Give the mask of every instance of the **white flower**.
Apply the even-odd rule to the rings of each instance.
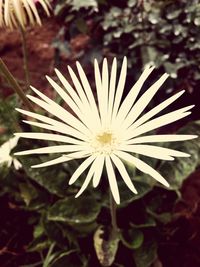
[[[188,157],[189,155],[183,152],[153,145],[150,143],[188,140],[197,137],[193,135],[143,135],[150,131],[162,126],[178,120],[190,114],[190,109],[194,106],[188,106],[155,118],[152,118],[163,110],[183,94],[184,91],[178,92],[146,113],[142,114],[144,110],[165,80],[167,79],[168,75],[164,74],[138,99],[138,95],[142,86],[155,67],[150,67],[146,68],[136,83],[130,90],[127,96],[122,100],[127,71],[127,59],[124,58],[118,83],[116,78],[117,72],[117,63],[115,58],[112,65],[111,72],[109,74],[107,60],[104,58],[101,75],[97,61],[95,59],[94,68],[97,97],[96,102],[92,89],[81,66],[77,61],[77,67],[79,75],[79,80],[71,68],[68,67],[69,73],[74,84],[74,89],[59,71],[55,70],[58,77],[63,86],[61,87],[49,77],[46,78],[73,112],[65,109],[36,89],[32,87],[32,89],[39,97],[31,96],[27,96],[32,102],[38,105],[58,119],[55,119],[42,115],[20,109],[16,109],[21,113],[36,119],[41,122],[29,121],[25,121],[26,123],[49,130],[58,132],[60,134],[48,133],[17,133],[16,136],[21,137],[35,139],[48,140],[66,143],[63,145],[44,147],[15,153],[18,155],[23,155],[47,153],[62,153],[63,155],[55,159],[31,167],[44,167],[68,161],[79,158],[85,158],[81,165],[76,170],[69,181],[69,184],[73,184],[86,169],[89,168],[86,178],[80,190],[75,197],[77,197],[84,191],[92,179],[94,188],[99,184],[104,167],[106,171],[111,190],[116,203],[120,203],[120,197],[116,177],[115,169],[117,170],[126,184],[133,193],[137,192],[126,169],[125,164],[127,162],[133,165],[141,171],[148,174],[165,186],[169,186],[168,182],[154,169],[143,161],[133,155],[134,153],[163,160],[172,160],[176,157]]]
[[[8,27],[12,29],[14,28],[18,28],[18,24],[20,24],[22,28],[24,28],[29,24],[33,25],[37,24],[41,25],[41,22],[36,6],[37,1],[42,7],[47,15],[48,16],[50,15],[49,10],[51,8],[50,5],[49,0],[0,0],[0,27]]]
[[[19,137],[16,136],[10,139],[2,145],[0,147],[0,165],[6,164],[8,168],[9,167],[10,167],[12,163],[13,163],[16,170],[20,169],[22,166],[20,162],[16,159],[14,157],[10,156],[11,151],[15,146],[16,148],[17,142],[18,144]]]

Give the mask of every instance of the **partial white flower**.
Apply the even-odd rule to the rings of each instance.
[[[14,28],[18,28],[19,23],[21,27],[24,28],[28,25],[36,25],[34,24],[42,25],[41,21],[37,8],[36,4],[39,3],[42,7],[47,15],[47,16],[51,15],[49,11],[51,7],[49,1],[50,0],[0,0],[0,27],[8,27],[12,29]]]
[[[16,170],[20,169],[22,166],[20,162],[15,158],[10,155],[11,151],[15,146],[16,148],[17,142],[18,144],[19,137],[16,136],[10,139],[2,145],[0,147],[0,165],[4,165],[3,164],[7,165],[7,167],[10,167],[13,162],[13,164]]]
[[[153,97],[167,78],[167,74],[162,75],[139,99],[138,96],[142,86],[155,67],[150,67],[146,68],[138,80],[130,90],[126,97],[122,100],[123,93],[127,74],[127,60],[125,56],[122,66],[118,82],[117,79],[117,62],[114,58],[111,69],[109,73],[107,59],[103,61],[102,71],[100,71],[99,66],[96,59],[94,65],[94,71],[96,86],[96,92],[93,92],[86,76],[80,64],[77,61],[78,78],[72,69],[68,67],[69,73],[74,84],[74,89],[58,70],[55,71],[62,85],[62,87],[49,77],[47,79],[63,100],[71,109],[73,113],[65,109],[36,89],[32,87],[32,89],[39,97],[27,95],[30,100],[54,116],[53,118],[20,109],[16,109],[23,114],[38,120],[40,122],[30,121],[25,121],[26,123],[59,133],[17,133],[15,136],[34,139],[48,140],[66,143],[53,146],[43,147],[16,153],[16,155],[42,154],[45,153],[61,153],[63,155],[52,160],[33,166],[35,168],[44,167],[68,161],[79,158],[84,158],[83,162],[74,173],[68,183],[73,184],[80,176],[84,172],[88,169],[85,181],[82,186],[76,197],[80,196],[92,179],[94,188],[98,185],[102,176],[103,169],[105,168],[112,193],[116,203],[120,203],[120,198],[116,176],[116,169],[133,194],[137,192],[127,171],[125,165],[127,163],[132,164],[141,171],[148,174],[165,186],[169,186],[168,182],[154,169],[146,163],[133,154],[142,155],[163,160],[172,160],[176,157],[188,157],[189,154],[171,149],[153,145],[152,143],[161,142],[170,142],[187,140],[197,137],[193,135],[146,135],[146,133],[185,117],[191,113],[189,110],[194,106],[184,107],[160,116],[154,117],[181,96],[184,91],[179,92],[164,101],[146,113],[143,113],[145,109]],[[97,102],[95,99],[94,93],[97,93]]]

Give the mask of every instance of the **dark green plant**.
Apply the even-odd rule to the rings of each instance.
[[[160,257],[159,251],[166,237],[165,228],[169,222],[173,222],[175,218],[173,210],[177,201],[181,199],[180,189],[184,180],[199,166],[200,146],[198,138],[189,142],[174,144],[174,148],[193,155],[189,158],[177,159],[174,163],[152,161],[152,165],[167,178],[171,186],[170,191],[156,185],[146,176],[142,176],[133,169],[129,170],[140,194],[134,195],[119,181],[121,204],[117,210],[117,222],[120,232],[113,237],[111,229],[111,219],[106,184],[95,191],[89,187],[81,198],[74,199],[73,194],[78,191],[76,186],[67,186],[68,180],[77,166],[78,162],[37,170],[29,168],[42,160],[37,157],[31,157],[21,160],[24,169],[16,171],[13,167],[9,169],[4,165],[0,165],[0,201],[6,199],[19,211],[27,212],[26,224],[30,226],[31,237],[26,247],[27,259],[24,266],[63,267],[96,267],[100,266],[100,261],[104,266],[123,267],[151,267]],[[146,64],[153,63],[163,71],[170,73],[172,78],[178,77],[178,85],[174,82],[172,91],[180,87],[180,81],[184,81],[184,85],[192,92],[199,79],[200,54],[199,25],[200,1],[144,0],[114,1],[98,0],[83,1],[79,0],[59,0],[55,6],[55,14],[66,22],[60,32],[61,39],[55,40],[54,45],[59,53],[72,53],[74,48],[69,41],[81,35],[88,36],[88,42],[79,52],[75,51],[74,56],[87,64],[95,57],[99,59],[105,55],[109,57],[117,56],[119,58],[127,55],[129,59],[131,80],[138,75],[137,71]],[[8,129],[5,135],[0,138],[1,145],[16,129],[12,119],[18,120],[15,113],[9,116],[16,105],[14,97],[1,102],[1,125]],[[199,135],[200,131],[199,121],[190,123],[178,130],[182,133]],[[8,229],[8,224],[2,224],[0,235],[1,240],[9,240]],[[18,149],[26,149],[31,146],[29,142],[20,141]],[[13,263],[15,259],[13,254]]]

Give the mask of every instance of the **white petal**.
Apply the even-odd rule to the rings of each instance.
[[[33,168],[38,168],[50,166],[61,163],[69,161],[74,159],[83,158],[88,156],[88,152],[86,155],[85,151],[83,151],[79,152],[71,153],[67,155],[62,155],[62,156],[52,160],[39,164],[31,166]]]
[[[93,111],[96,118],[96,126],[98,123],[98,127],[100,126],[100,122],[99,113],[97,107],[92,90],[89,83],[84,71],[81,66],[79,62],[77,62],[77,67],[81,81],[83,85],[85,91],[88,99]]]
[[[66,125],[62,126],[55,126],[47,124],[36,122],[23,120],[24,123],[35,126],[41,128],[54,131],[68,135],[70,135],[76,138],[83,140],[87,142],[89,140],[86,137],[74,129]]]
[[[120,204],[120,197],[117,183],[116,178],[112,164],[109,156],[106,156],[105,161],[106,168],[107,172],[108,178],[109,183],[111,192],[116,203],[119,204]]]
[[[50,8],[50,3],[47,2],[49,1],[39,0],[38,0],[39,2],[42,6],[48,17],[49,15],[50,17],[50,14],[48,8]]]
[[[123,150],[129,152],[136,153],[147,156],[163,160],[172,160],[175,159],[170,156],[178,157],[189,157],[190,155],[186,153],[171,149],[161,147],[157,146],[149,145],[144,145],[138,144],[140,145],[126,145],[120,146],[120,150]]]
[[[96,168],[93,179],[93,186],[95,189],[98,185],[100,181],[103,170],[104,162],[104,157],[105,159],[104,155],[99,155],[98,157],[98,161],[95,162],[97,162],[96,167]]]
[[[41,107],[48,112],[71,126],[75,128],[86,135],[90,135],[90,131],[89,130],[83,123],[59,105],[53,101],[53,102],[51,105],[33,96],[27,95],[28,98],[33,102]]]
[[[38,168],[50,166],[61,163],[69,161],[74,159],[83,158],[88,156],[88,152],[86,155],[85,151],[83,151],[79,152],[71,153],[67,155],[62,155],[62,156],[52,160],[39,164],[31,166],[33,168]]]
[[[67,158],[64,157],[64,156],[60,156],[62,157],[59,157],[55,159],[39,164],[31,166],[31,168],[38,168],[51,166],[53,165],[62,163],[68,161]]]
[[[77,151],[87,151],[87,146],[77,145],[60,145],[58,146],[51,146],[39,148],[28,150],[23,151],[19,152],[16,152],[15,155],[21,155],[38,154],[61,153]]]
[[[158,117],[147,122],[135,129],[134,126],[134,124],[128,129],[126,135],[126,139],[132,138],[137,136],[143,133],[156,129],[160,127],[176,121],[191,114],[191,112],[185,112],[183,111],[188,109],[188,107],[185,108],[181,109],[180,109],[166,114]]]
[[[46,116],[41,115],[39,114],[24,110],[16,108],[17,111],[23,114],[31,117],[46,123],[50,124],[52,124],[48,126],[51,128],[46,128],[44,123],[44,128],[41,123],[30,122],[24,121],[27,123],[43,128],[52,130],[70,135],[71,135],[80,139],[84,140],[88,140],[88,139],[85,135],[73,128],[63,123],[51,118],[49,118]]]
[[[52,86],[61,97],[73,111],[77,116],[83,123],[84,125],[89,126],[93,126],[94,128],[94,124],[91,120],[90,116],[85,116],[85,113],[81,111],[77,104],[73,101],[65,91],[54,81],[50,78],[51,77],[46,76],[47,79]],[[32,90],[46,102],[49,104],[54,106],[55,104],[56,103],[35,88],[31,86]],[[97,118],[95,118],[95,122],[97,122]]]
[[[90,131],[90,132],[95,129],[94,124],[94,123],[97,124],[98,116],[98,114],[94,114],[94,110],[90,102],[87,97],[87,94],[85,94],[85,91],[84,91],[82,86],[74,72],[71,68],[72,67],[68,66],[68,69],[71,76],[73,82],[75,86],[82,103],[83,109],[82,107],[83,116],[84,114],[84,119],[87,119],[87,125]]]
[[[83,102],[82,104],[81,100],[76,92],[71,86],[69,83],[61,73],[56,69],[55,70],[55,71],[60,81],[68,92],[72,99],[77,105],[78,106],[82,109],[83,107]]]
[[[124,57],[123,61],[120,75],[118,85],[116,91],[116,95],[115,97],[113,111],[112,116],[113,120],[115,118],[119,108],[120,104],[124,89],[126,79],[127,69],[127,59],[128,58]]]
[[[4,160],[5,163],[7,163],[7,167],[9,168],[11,166],[13,159],[10,155],[5,162]]]
[[[74,84],[80,98],[84,106],[85,107],[86,107],[90,106],[89,102],[80,83],[77,77],[74,72],[70,66],[68,66],[68,70],[70,74],[72,80]]]
[[[47,76],[46,77],[46,78],[51,85],[55,90],[67,104],[75,113],[78,117],[82,118],[82,113],[81,113],[79,108],[75,102],[69,96],[54,80]],[[43,100],[50,104],[52,104],[52,101],[47,97],[43,94],[33,87],[31,87],[33,91],[37,93]]]
[[[110,123],[111,119],[112,113],[114,101],[115,92],[116,88],[115,89],[116,83],[117,67],[117,61],[115,57],[113,60],[111,71],[110,84],[109,90],[108,109],[108,120]]]
[[[141,171],[152,176],[155,180],[159,181],[159,182],[167,187],[169,187],[169,185],[167,181],[154,169],[150,166],[141,160],[125,152],[119,151],[118,150],[115,154],[121,158],[121,159],[126,161],[132,164]]]
[[[17,142],[18,144],[19,137],[15,137],[17,136],[11,138],[5,143],[3,144],[7,144],[10,150],[11,151],[15,146],[16,148]]]
[[[13,162],[13,164],[15,169],[18,170],[21,168],[22,168],[22,164],[16,159],[14,157]]]
[[[181,91],[174,95],[169,98],[152,109],[146,113],[139,119],[134,123],[134,127],[138,127],[139,126],[154,116],[168,106],[172,103],[178,98],[186,91],[184,90]]]
[[[107,126],[108,120],[107,122],[108,116],[107,118],[108,110],[108,81],[109,77],[108,70],[108,63],[106,58],[105,57],[103,61],[102,72],[102,94],[103,102],[102,100],[103,108],[102,106],[103,114],[102,116],[105,118],[105,122]]]
[[[187,135],[175,134],[169,135],[171,134],[167,134],[165,135],[152,135],[139,137],[131,139],[130,139],[124,143],[127,145],[132,144],[148,143],[167,142],[169,142],[181,141],[193,139],[199,137],[196,135]]]
[[[10,24],[10,20],[9,15],[10,15],[9,8],[10,2],[9,1],[5,1],[4,6],[4,19],[7,26]],[[11,25],[11,28],[13,28],[11,23],[10,27]]]
[[[104,126],[105,124],[105,118],[104,114],[105,110],[103,110],[104,103],[103,94],[102,83],[99,67],[97,60],[95,58],[94,65],[95,80],[97,95],[98,103],[100,115],[101,122]]]
[[[0,1],[0,25],[1,27],[4,26],[3,15],[3,1]]]
[[[145,69],[141,75],[138,80],[131,89],[126,97],[123,102],[120,108],[117,116],[119,121],[120,121],[124,120],[130,110],[136,99],[141,89],[141,88],[148,77],[154,69],[156,67],[149,67]]]
[[[131,180],[131,179],[124,165],[120,159],[116,156],[114,154],[110,156],[112,157],[111,158],[119,172],[123,179],[125,183],[128,187],[133,193],[137,194],[137,191]]]
[[[138,117],[146,107],[149,103],[155,94],[168,77],[169,75],[167,74],[165,74],[161,76],[161,78],[152,85],[139,99],[132,108],[126,118],[123,122],[123,126],[126,128],[128,128]]]
[[[78,197],[82,194],[89,184],[92,179],[93,176],[95,171],[96,161],[98,159],[95,159],[90,168],[87,175],[85,180],[81,188],[78,193],[77,193],[75,197],[77,198]]]
[[[30,6],[33,13],[38,24],[41,25],[41,21],[37,10],[33,1],[31,0],[27,0],[27,1]]]
[[[25,24],[25,18],[26,18],[23,8],[21,1],[17,0],[13,1],[12,0],[13,10],[14,11],[10,10],[10,12],[14,12],[19,23],[23,28]]]
[[[72,176],[69,181],[69,185],[73,184],[79,177],[88,167],[94,160],[97,157],[93,155],[89,157],[77,168],[77,169]]]
[[[10,167],[12,163],[12,157],[8,155],[6,155],[2,158],[0,158],[0,166],[2,164],[6,164],[8,168],[9,167]]]
[[[77,139],[72,138],[62,135],[46,133],[42,133],[38,132],[39,133],[34,132],[34,133],[29,132],[27,133],[15,133],[15,136],[25,138],[35,139],[44,140],[54,141],[68,143],[72,144],[76,144],[80,145],[85,143],[85,142],[77,140]]]
[[[28,16],[29,20],[30,20],[30,24],[34,25],[35,24],[35,20],[32,13],[31,9],[26,0],[23,0],[23,4]]]
[[[2,158],[4,162],[5,159],[5,162],[7,157],[10,158],[10,153],[13,148],[16,147],[17,143],[18,143],[19,137],[13,137],[11,138],[0,146],[0,159]]]

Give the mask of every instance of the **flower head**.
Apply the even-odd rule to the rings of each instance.
[[[12,28],[10,29],[17,28],[19,24],[22,28],[25,28],[29,24],[33,25],[37,24],[41,25],[41,21],[36,7],[37,2],[41,5],[48,17],[51,14],[49,13],[50,5],[49,0],[0,0],[0,27],[7,27]]]
[[[0,165],[6,164],[8,168],[9,167],[10,167],[12,163],[13,163],[16,170],[20,169],[22,166],[20,162],[15,158],[10,155],[12,149],[17,145],[19,137],[15,136],[16,137],[11,138],[6,142],[0,146]]]
[[[36,89],[32,87],[32,90],[36,93],[38,97],[28,95],[27,97],[33,102],[54,116],[56,118],[50,118],[46,116],[20,109],[18,111],[39,121],[40,122],[26,121],[26,123],[49,130],[57,132],[59,134],[49,133],[17,133],[17,137],[56,141],[64,144],[33,149],[16,153],[18,155],[23,155],[47,153],[61,153],[63,155],[52,160],[33,166],[35,168],[44,167],[80,158],[84,159],[82,163],[74,173],[68,183],[73,184],[80,176],[84,172],[88,169],[85,181],[76,196],[77,197],[84,191],[92,179],[94,188],[98,185],[102,176],[103,169],[105,168],[107,175],[111,191],[116,202],[120,204],[120,197],[116,177],[115,169],[117,170],[126,184],[133,193],[137,192],[127,171],[125,163],[128,163],[133,165],[141,171],[148,174],[165,186],[169,186],[167,181],[154,169],[146,163],[134,155],[133,153],[163,160],[172,160],[176,157],[189,157],[186,153],[163,147],[153,145],[151,143],[188,140],[197,137],[193,135],[145,135],[150,131],[178,120],[190,114],[190,109],[194,106],[188,106],[160,116],[154,117],[181,96],[184,91],[178,92],[146,113],[142,114],[144,110],[158,90],[167,78],[167,74],[162,75],[139,99],[138,96],[142,86],[155,67],[150,67],[146,68],[138,80],[130,90],[126,97],[122,100],[127,71],[127,59],[124,58],[118,82],[117,81],[117,62],[114,58],[110,74],[107,62],[104,58],[101,74],[97,61],[95,59],[94,68],[97,98],[97,102],[87,78],[80,64],[77,62],[79,79],[72,69],[68,67],[69,73],[74,84],[74,89],[59,71],[55,70],[58,77],[62,85],[62,87],[50,78],[46,77],[50,83],[60,96],[67,104],[73,113],[65,109]]]

